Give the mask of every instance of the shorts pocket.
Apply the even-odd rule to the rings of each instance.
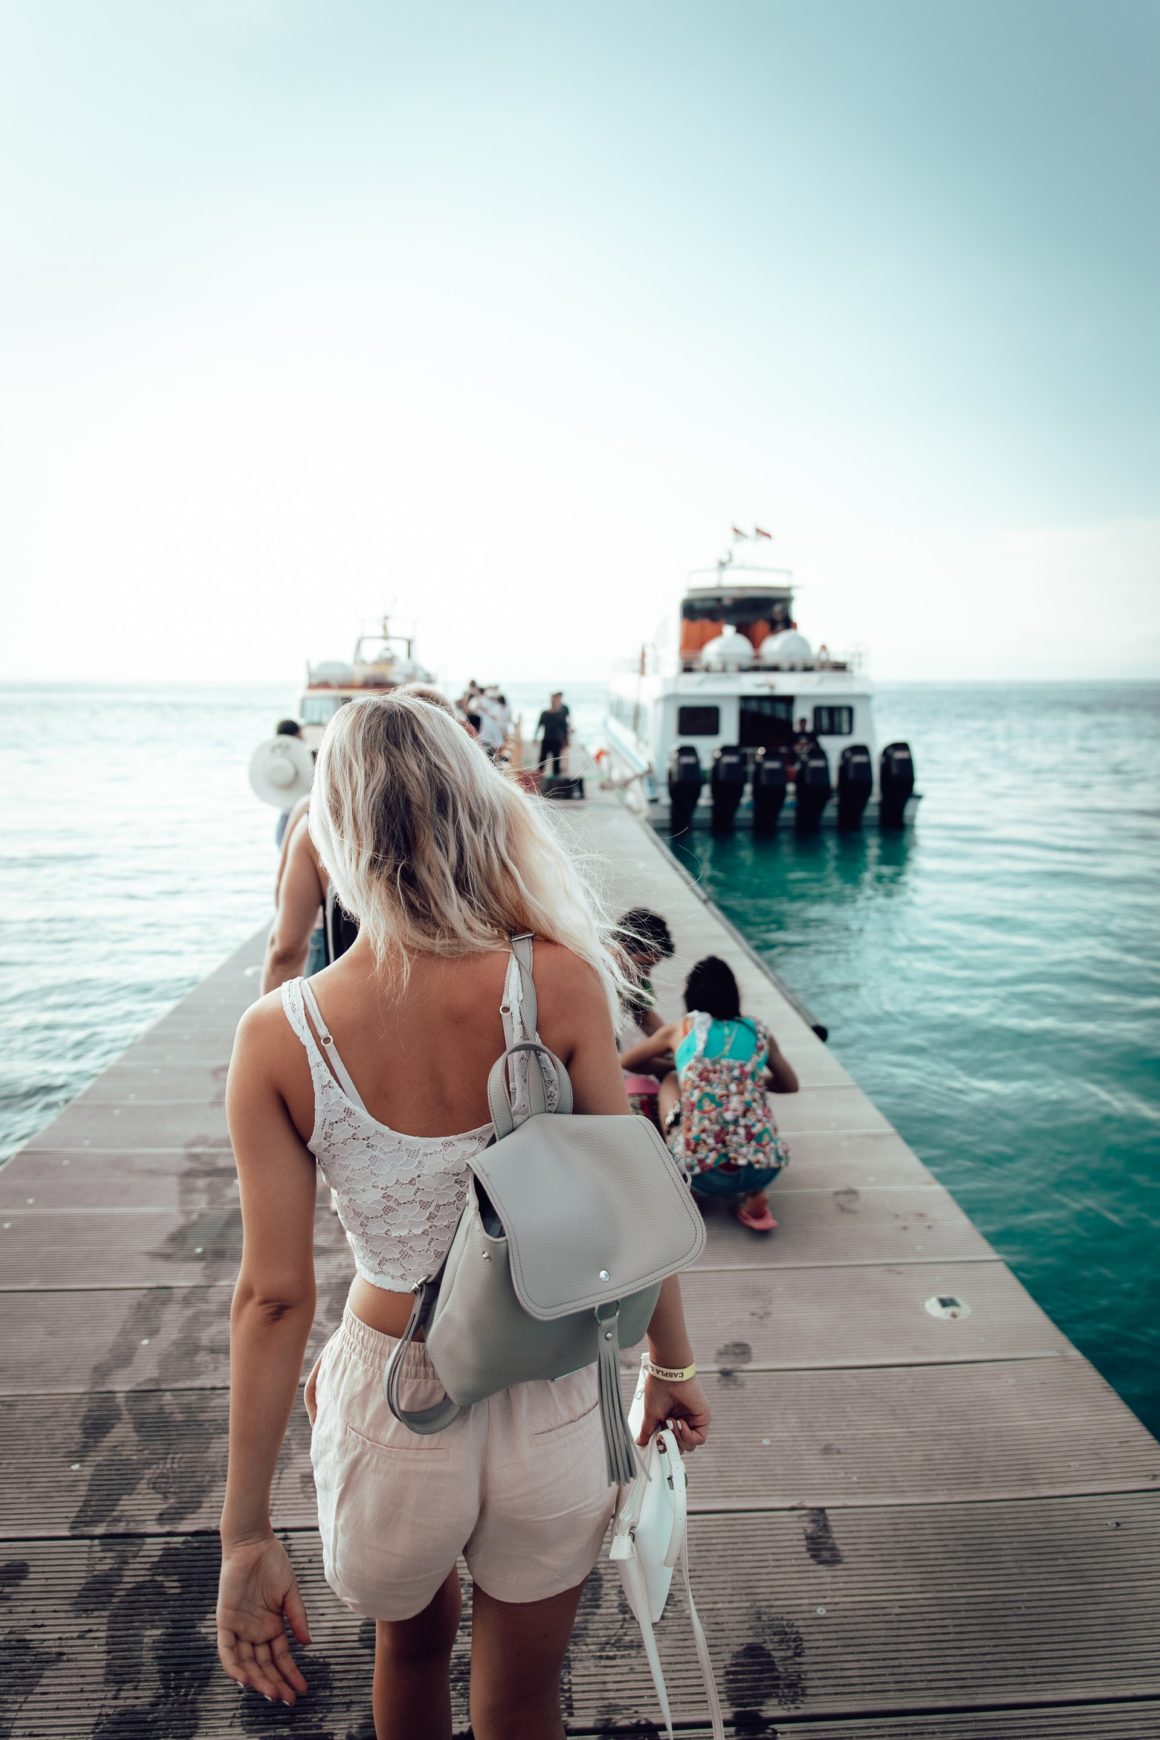
[[[592,1365],[561,1379],[538,1384],[532,1417],[529,1421],[531,1443],[541,1446],[550,1440],[583,1427],[599,1409],[599,1398],[596,1367]]]
[[[599,1398],[580,1414],[573,1418],[537,1429],[532,1434],[533,1441],[539,1443],[566,1433],[573,1429],[583,1426],[599,1408]]]
[[[350,1441],[351,1450],[381,1457],[389,1461],[410,1458],[420,1458],[429,1463],[446,1462],[449,1449],[437,1442],[437,1435],[414,1433],[400,1423],[391,1421],[396,1428],[385,1441],[367,1436],[345,1419],[342,1426]]]

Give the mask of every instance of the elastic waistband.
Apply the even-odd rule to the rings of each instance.
[[[361,1362],[381,1370],[399,1343],[399,1338],[378,1331],[355,1316],[349,1306],[345,1306],[339,1333],[341,1345]],[[436,1375],[425,1344],[412,1342],[403,1356],[403,1370],[407,1375],[417,1377],[432,1377]]]

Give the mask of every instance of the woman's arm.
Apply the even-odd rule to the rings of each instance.
[[[229,1460],[221,1527],[223,1562],[218,1611],[219,1656],[230,1678],[291,1705],[306,1686],[290,1652],[283,1621],[288,1620],[299,1643],[309,1642],[306,1617],[288,1558],[273,1533],[268,1509],[273,1475],[296,1394],[315,1309],[313,1250],[316,1180],[314,1160],[296,1132],[275,1080],[276,1060],[285,1041],[281,1011],[264,1002],[248,1011],[239,1026],[227,1084],[227,1114],[239,1179],[243,1228],[243,1257],[231,1308]]]
[[[285,871],[281,878],[275,917],[268,940],[261,987],[263,995],[302,973],[306,964],[311,933],[325,895],[315,849],[304,819],[297,826],[288,855]]]
[[[683,1023],[675,1022],[659,1026],[655,1032],[618,1055],[621,1070],[633,1071],[657,1056],[673,1050],[678,1041]]]
[[[770,1033],[766,1064],[766,1074],[767,1084],[773,1092],[790,1093],[798,1091],[799,1087],[798,1078],[792,1066],[785,1058],[772,1034]]]
[[[274,896],[277,905],[292,839],[299,825],[308,815],[310,799],[308,795],[297,801],[291,810],[281,844],[278,867],[276,874]]]

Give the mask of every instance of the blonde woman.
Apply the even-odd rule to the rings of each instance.
[[[437,1437],[415,1437],[391,1417],[382,1393],[382,1369],[408,1318],[413,1283],[439,1268],[466,1196],[466,1158],[489,1140],[486,1075],[506,1041],[526,1037],[508,939],[532,932],[541,1039],[568,1067],[577,1112],[616,1114],[628,1109],[613,1034],[621,978],[608,933],[539,804],[502,775],[445,712],[416,697],[395,695],[352,702],[329,724],[318,758],[310,824],[327,875],[361,928],[350,952],[309,981],[293,979],[249,1009],[238,1030],[228,1087],[228,1112],[241,1189],[245,1251],[232,1307],[230,1447],[218,1616],[219,1659],[237,1684],[289,1705],[308,1690],[286,1633],[307,1644],[307,1619],[289,1558],[270,1528],[269,1492],[314,1316],[313,1232],[317,1171],[333,1186],[357,1267],[342,1321],[306,1381],[325,1575],[342,1602],[377,1625],[373,1699],[376,1740],[450,1740],[449,1662],[460,1619],[459,1555],[474,1580],[470,1702],[475,1740],[560,1740],[559,1674],[584,1582],[597,1558],[616,1495],[606,1481],[595,1366],[559,1381],[519,1384],[471,1410]],[[697,1379],[674,1385],[648,1379],[643,1437],[671,1418],[688,1450],[704,1442],[710,1413]],[[682,1369],[693,1362],[676,1279],[666,1281],[648,1335],[655,1362]],[[440,1392],[423,1346],[410,1350],[408,1405],[423,1406]]]

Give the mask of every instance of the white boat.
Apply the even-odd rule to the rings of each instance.
[[[605,734],[609,776],[656,821],[676,832],[701,822],[725,830],[739,817],[763,832],[777,827],[780,817],[802,832],[828,824],[852,831],[867,821],[900,828],[912,820],[916,803],[913,762],[908,744],[894,742],[877,754],[872,717],[873,689],[858,654],[815,648],[797,626],[792,572],[734,558],[732,551],[710,568],[689,574],[677,622],[663,624],[656,638],[611,679]]]
[[[299,702],[299,721],[304,741],[312,749],[317,749],[326,725],[343,704],[366,693],[383,692],[410,682],[433,682],[433,676],[415,658],[413,637],[390,632],[388,617],[384,616],[379,629],[358,636],[350,663],[329,661],[307,666],[306,687]]]

